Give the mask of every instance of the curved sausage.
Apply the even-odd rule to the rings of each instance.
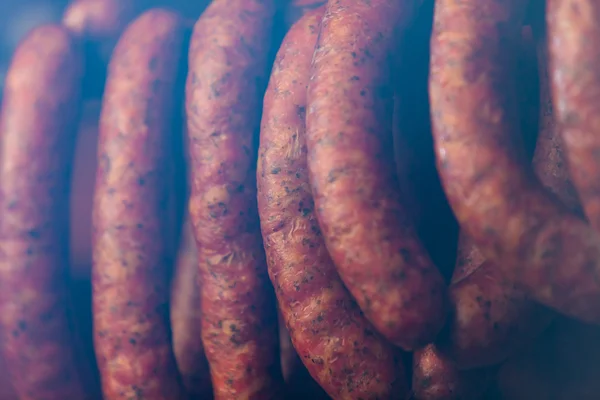
[[[183,226],[171,290],[170,314],[174,354],[185,386],[193,399],[206,399],[211,397],[212,393],[210,382],[210,373],[201,339],[200,285],[198,277],[198,260],[196,244],[190,223],[186,221]]]
[[[447,0],[436,3],[431,49],[430,92],[433,128],[438,166],[450,203],[462,227],[489,261],[497,264],[510,280],[515,280],[534,300],[568,315],[600,324],[600,238],[585,222],[573,214],[542,186],[529,167],[517,135],[512,134],[518,127],[514,98],[512,45],[520,32],[520,19],[527,3],[514,0],[499,2],[491,0]]]
[[[495,371],[489,368],[476,369],[468,371],[459,371],[454,364],[438,351],[435,345],[429,345],[424,348],[414,351],[413,356],[412,400],[467,400],[482,399]]]
[[[75,353],[68,307],[67,282],[69,247],[69,193],[71,166],[74,153],[83,69],[83,54],[65,29],[54,25],[46,25],[35,29],[24,39],[14,55],[7,76],[0,119],[0,249],[0,330],[2,334],[1,350],[12,382],[20,399],[86,399],[87,395]]]
[[[99,127],[98,166],[93,211],[93,301],[95,348],[102,379],[103,392],[106,399],[148,398],[173,400],[183,398],[184,394],[171,347],[168,314],[168,269],[165,231],[167,202],[169,142],[173,120],[178,114],[175,96],[180,61],[183,61],[184,31],[176,14],[160,9],[154,9],[143,14],[130,25],[117,44],[109,68]]]
[[[278,351],[278,326],[274,296],[268,275],[256,203],[256,150],[254,146],[260,123],[260,104],[267,76],[271,34],[276,8],[276,0],[223,0],[211,3],[195,25],[190,47],[186,101],[191,183],[190,213],[199,252],[201,287],[202,339],[209,364],[216,399],[269,399],[279,397],[283,386]]]
[[[376,329],[395,344],[409,350],[432,341],[444,322],[446,311],[445,283],[442,277],[425,252],[402,206],[393,159],[392,132],[393,94],[391,82],[391,67],[396,27],[401,27],[413,16],[411,2],[376,0],[365,2],[340,0],[328,2],[312,64],[307,107],[307,132],[308,164],[317,215],[327,247],[343,281]]]
[[[377,335],[343,285],[328,254],[317,221],[308,176],[305,131],[306,93],[312,56],[324,10],[320,8],[304,16],[289,31],[278,53],[265,98],[260,140],[258,170],[258,200],[261,223],[270,276],[276,291],[281,311],[295,348],[312,376],[331,397],[337,399],[384,399],[399,398],[406,389],[402,367],[397,351]]]
[[[532,301],[526,291],[504,276],[501,269],[495,263],[485,260],[471,240],[463,236],[461,240],[454,279],[450,289],[450,297],[456,313],[450,318],[448,334],[439,345],[461,368],[468,368],[496,364],[528,345],[547,328],[554,316],[552,312]],[[544,45],[538,45],[537,50],[540,91],[540,128],[533,159],[533,168],[542,184],[572,210],[578,210],[578,205],[562,157],[561,145],[552,112],[552,105],[550,101],[548,75]],[[534,41],[531,51],[536,54]]]
[[[600,97],[600,72],[596,69],[600,58],[600,47],[595,40],[590,40],[600,35],[600,29],[597,24],[600,19],[600,4],[587,0],[575,0],[563,1],[547,0],[547,33],[550,59],[551,89],[555,107],[556,121],[560,129],[573,182],[581,199],[585,213],[591,225],[596,231],[600,231],[600,162],[598,155],[600,148],[600,140],[597,135],[600,124],[598,101]],[[549,164],[550,170],[544,172],[543,176],[559,185],[563,185],[562,190],[569,195],[569,206],[579,203],[577,195],[564,176],[568,172],[563,168],[558,172]],[[556,165],[564,163],[564,156],[558,148],[559,136],[548,140],[544,152],[554,160]]]

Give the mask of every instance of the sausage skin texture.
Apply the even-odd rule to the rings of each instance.
[[[2,107],[0,131],[0,257],[0,326],[2,334],[1,350],[13,385],[20,399],[88,399],[74,347],[68,308],[67,282],[69,247],[69,192],[71,169],[81,98],[81,85],[83,74],[83,53],[65,29],[54,25],[46,25],[35,29],[24,39],[15,53],[7,75]]]
[[[74,0],[67,8],[64,13],[62,23],[72,32],[77,35],[99,41],[116,41],[127,25],[132,19],[139,7],[139,0]]]
[[[570,212],[557,198],[546,191],[529,167],[517,135],[510,134],[518,128],[513,86],[505,82],[512,82],[513,61],[512,54],[513,44],[520,31],[520,17],[527,3],[514,0],[501,2],[489,0],[444,0],[436,3],[431,49],[430,97],[432,108],[432,120],[438,166],[450,203],[465,233],[472,238],[487,260],[498,265],[504,273],[519,284],[535,300],[568,315],[600,324],[600,274],[600,239],[586,222]]]
[[[285,26],[289,28],[304,15],[312,10],[316,9],[322,6],[326,3],[326,0],[289,0],[288,4],[284,8],[284,16]]]
[[[450,319],[449,335],[441,341],[440,347],[462,368],[471,368],[499,363],[529,344],[547,328],[554,316],[548,309],[533,302],[525,291],[505,276],[497,265],[489,261],[485,262],[483,257],[472,241],[462,235],[455,274],[450,290],[450,297],[455,313]],[[561,146],[552,114],[552,106],[549,95],[548,73],[544,45],[537,45],[538,71],[540,86],[540,129],[534,153],[533,168],[543,185],[571,209],[577,209],[577,198],[570,182],[562,156]],[[529,51],[536,55],[535,42]]]
[[[341,277],[367,317],[382,334],[392,342],[408,350],[424,345],[433,339],[443,324],[447,312],[444,280],[427,255],[401,204],[400,193],[394,166],[392,137],[393,91],[390,79],[395,28],[404,25],[413,15],[412,2],[381,0],[367,2],[348,0],[328,1],[311,69],[311,80],[308,92],[307,123],[308,168],[319,222],[329,251]]]
[[[595,40],[589,39],[598,37],[600,30],[598,23],[600,16],[600,4],[590,0],[573,0],[565,1],[547,0],[547,32],[550,60],[551,85],[556,114],[557,123],[561,128],[562,139],[568,160],[569,170],[590,224],[596,231],[600,230],[600,162],[598,155],[600,148],[600,140],[597,135],[600,124],[598,100],[600,99],[600,73],[597,68],[600,57],[600,48]],[[561,153],[555,153],[558,162],[563,162]]]
[[[406,391],[404,372],[397,351],[375,332],[341,282],[326,248],[317,221],[308,177],[305,132],[306,101],[312,55],[317,40],[323,7],[304,15],[288,32],[277,55],[264,101],[257,174],[259,211],[270,276],[276,291],[281,311],[295,348],[314,379],[334,399],[383,399],[400,398]]]
[[[256,140],[260,125],[260,107],[269,69],[267,64],[276,6],[275,0],[219,0],[210,4],[195,25],[190,47],[186,97],[188,141],[191,183],[189,209],[199,252],[201,287],[202,338],[210,368],[215,399],[270,399],[280,397],[283,386],[278,351],[278,326],[274,296],[268,275],[256,200]]]
[[[450,316],[447,325],[437,343],[440,351],[461,369],[470,369],[498,364],[539,336],[551,321],[553,313],[544,307],[532,302],[526,293],[512,281],[506,278],[496,264],[486,261],[471,239],[461,233],[456,266],[449,292],[450,301],[453,311]]]
[[[484,368],[467,371],[459,371],[455,365],[442,354],[438,350],[435,345],[429,345],[424,348],[414,351],[413,356],[412,399],[417,400],[470,400],[481,399],[490,383],[495,371],[490,368]]]
[[[170,316],[173,340],[173,347],[175,356],[185,387],[193,399],[207,399],[213,396],[210,381],[210,374],[201,339],[200,284],[198,277],[198,262],[197,249],[191,226],[187,220],[183,227],[176,262],[175,273],[171,288]]]
[[[168,314],[168,269],[165,232],[166,228],[169,143],[173,118],[177,115],[175,94],[180,62],[184,48],[184,31],[177,15],[161,9],[154,9],[143,14],[130,25],[119,40],[110,63],[100,120],[98,154],[98,166],[93,211],[93,300],[95,347],[101,374],[103,392],[106,399],[150,398],[155,399],[181,399],[184,394],[171,347]]]

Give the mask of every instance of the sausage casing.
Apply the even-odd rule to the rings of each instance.
[[[184,393],[171,347],[168,313],[169,290],[168,285],[169,270],[166,238],[170,141],[173,119],[179,115],[176,98],[178,78],[183,59],[185,32],[177,15],[161,9],[153,9],[143,14],[130,25],[119,40],[110,62],[99,127],[98,164],[93,210],[93,301],[95,348],[101,374],[104,397],[108,399],[150,398],[155,399],[183,399]]]

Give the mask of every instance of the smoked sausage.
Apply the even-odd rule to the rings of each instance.
[[[234,399],[247,400],[272,399],[280,396],[283,386],[278,351],[278,326],[274,294],[268,276],[256,201],[256,141],[260,125],[261,101],[269,71],[268,62],[272,29],[277,8],[276,0],[217,0],[210,4],[195,24],[190,47],[186,95],[188,156],[190,161],[190,191],[189,210],[198,248],[201,288],[202,338],[211,373],[214,394],[217,400]]]
[[[329,0],[327,5],[311,69],[306,118],[307,130],[308,165],[316,213],[327,247],[343,281],[375,328],[394,344],[410,350],[430,342],[444,323],[447,306],[444,280],[422,246],[402,204],[393,158],[392,132],[393,94],[391,71],[396,28],[401,29],[413,16],[414,1],[376,0],[368,2],[349,0]]]
[[[175,400],[184,398],[184,393],[171,347],[168,313],[169,296],[166,228],[169,145],[173,119],[180,114],[175,95],[184,52],[184,30],[177,15],[161,9],[153,9],[143,14],[130,25],[119,40],[110,62],[99,127],[98,164],[93,210],[93,302],[95,349],[101,374],[104,397],[108,400],[139,398]]]
[[[65,29],[54,25],[46,25],[34,29],[22,42],[15,53],[7,75],[0,120],[0,249],[0,330],[2,334],[1,350],[7,369],[19,398],[24,400],[59,399],[75,400],[88,398],[73,340],[72,324],[69,316],[67,280],[69,258],[69,193],[71,170],[81,99],[81,86],[83,74],[83,53]]]
[[[284,7],[284,20],[286,27],[290,27],[304,15],[312,10],[320,7],[327,2],[325,0],[288,0],[288,4]]]
[[[96,41],[106,41],[114,43],[118,38],[139,8],[140,0],[74,0],[67,8],[63,16],[63,24],[71,31],[75,34]]]
[[[520,34],[520,21],[527,2],[512,0],[501,2],[490,0],[443,0],[436,3],[431,48],[430,92],[432,121],[438,168],[449,200],[462,229],[472,238],[487,260],[496,264],[509,280],[514,281],[534,300],[563,313],[590,322],[600,323],[600,278],[600,247],[600,239],[586,222],[568,210],[556,197],[544,189],[528,164],[519,135],[513,133],[519,128],[515,101],[513,44]]]
[[[486,261],[481,253],[469,238],[462,234],[453,282],[450,288],[450,298],[455,312],[449,320],[448,335],[441,340],[440,347],[462,368],[468,368],[496,364],[528,345],[548,327],[554,315],[546,308],[533,302],[525,291],[511,280],[506,278],[499,267],[492,262]],[[577,209],[577,202],[562,157],[561,146],[552,113],[552,106],[549,96],[549,86],[544,44],[536,45],[530,34],[523,37],[525,44],[531,43],[526,51],[538,57],[536,74],[539,74],[539,111],[540,130],[534,152],[533,168],[542,184],[572,209]]]
[[[547,145],[543,150],[544,155],[551,157],[555,165],[562,165],[564,157],[557,144],[561,137],[568,161],[570,174],[584,208],[585,214],[594,230],[600,231],[600,162],[598,155],[600,148],[598,129],[600,125],[598,100],[600,96],[600,73],[597,66],[600,61],[600,47],[595,39],[600,33],[600,4],[590,0],[576,0],[564,1],[548,0],[546,4],[547,12],[547,37],[552,85],[551,89],[555,111],[556,124],[551,129],[561,129],[561,136],[557,135],[547,141]],[[564,176],[568,173],[564,167],[557,171],[554,165],[548,165],[549,171],[543,171],[545,179],[555,181],[557,185],[563,185],[562,191],[569,195],[569,207],[578,203],[578,196]]]
[[[264,101],[257,176],[259,212],[270,277],[274,285],[282,315],[290,334],[293,345],[313,377],[333,399],[385,399],[400,398],[407,388],[401,362],[397,351],[375,332],[341,282],[328,253],[317,222],[308,176],[305,131],[306,99],[312,55],[318,34],[323,7],[304,15],[288,32],[277,55]]]

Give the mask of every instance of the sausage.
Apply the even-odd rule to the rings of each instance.
[[[600,94],[600,74],[595,66],[600,59],[600,48],[592,38],[597,37],[598,31],[597,22],[600,18],[600,5],[592,1],[574,0],[563,2],[549,0],[546,4],[547,10],[547,31],[552,95],[556,109],[556,124],[561,127],[561,135],[569,166],[569,171],[578,195],[569,182],[566,169],[548,165],[548,171],[541,171],[544,178],[555,183],[568,197],[567,205],[571,208],[578,203],[580,197],[585,213],[591,225],[596,231],[600,230],[600,164],[596,155],[600,148],[600,141],[597,137],[597,99]],[[559,135],[548,140],[543,152],[553,160],[555,165],[563,165],[565,157],[559,149]],[[548,127],[548,131],[556,129]]]
[[[273,283],[283,317],[295,348],[312,376],[331,397],[337,399],[383,399],[400,398],[406,391],[405,378],[398,352],[377,335],[364,317],[339,278],[327,250],[317,222],[308,176],[305,132],[306,98],[312,56],[324,10],[320,8],[305,15],[288,32],[278,53],[264,100],[257,175],[259,212],[270,277]]]
[[[524,352],[517,357],[513,357],[503,364],[498,375],[498,384],[502,399],[520,400],[541,399],[566,400],[574,399],[591,400],[596,398],[600,387],[600,383],[597,378],[600,358],[600,350],[597,345],[600,338],[600,327],[585,324],[565,318],[558,318],[551,327]]]
[[[199,252],[201,288],[202,338],[210,368],[215,399],[270,399],[280,397],[283,386],[278,351],[278,326],[274,294],[268,276],[256,201],[256,140],[260,125],[260,104],[267,78],[271,33],[277,8],[275,0],[224,0],[211,3],[195,24],[190,47],[186,95],[188,150],[190,162],[190,190],[189,209]]]
[[[77,36],[97,42],[106,47],[105,57],[110,56],[110,52],[127,25],[131,22],[140,8],[140,0],[73,0],[66,9],[63,15],[62,22],[67,28]]]
[[[519,288],[512,280],[506,279],[498,265],[486,260],[482,265],[465,278],[452,284],[449,292],[454,311],[449,321],[447,336],[443,335],[438,341],[439,348],[462,369],[468,369],[497,364],[528,344],[546,329],[553,317],[553,312],[531,301],[527,293]]]
[[[393,133],[396,167],[399,181],[403,207],[409,211],[417,232],[434,263],[448,282],[451,278],[456,256],[456,243],[458,236],[458,225],[450,208],[442,188],[436,168],[430,122],[429,101],[427,89],[428,81],[429,47],[433,16],[433,1],[426,1],[420,9],[417,16],[397,44],[397,48],[394,52],[396,57],[393,76],[395,88]]]
[[[551,95],[551,85],[548,64],[548,50],[544,38],[538,38],[537,52],[540,78],[540,128],[533,159],[533,168],[541,183],[551,192],[570,210],[579,215],[583,214],[580,200],[568,170],[566,156],[564,152],[565,145],[561,139],[560,116],[555,112]]]
[[[210,373],[201,339],[200,289],[198,279],[198,263],[197,248],[189,221],[184,224],[181,236],[179,249],[176,262],[175,273],[171,288],[171,294],[170,313],[174,354],[185,386],[194,399],[206,399],[212,397],[212,391],[210,383]]]
[[[446,193],[462,229],[472,238],[487,260],[496,264],[509,279],[516,281],[531,298],[562,313],[591,322],[600,323],[600,279],[595,279],[600,273],[600,238],[586,222],[571,212],[553,196],[545,190],[528,165],[519,136],[510,134],[519,128],[514,99],[512,44],[520,31],[520,17],[527,3],[514,0],[504,2],[472,0],[457,2],[448,0],[436,3],[431,48],[431,68],[429,86],[433,129],[438,167]]]
[[[311,69],[311,80],[308,91],[307,130],[308,166],[318,219],[327,247],[343,281],[375,328],[393,343],[409,350],[432,341],[444,322],[446,311],[445,283],[422,246],[402,206],[393,160],[392,131],[393,93],[390,77],[395,28],[407,23],[413,13],[411,2],[384,0],[365,2],[342,0],[328,2]]]
[[[483,399],[495,371],[490,368],[484,368],[467,371],[459,371],[454,364],[438,351],[435,345],[429,345],[424,348],[416,350],[413,355],[412,400],[466,400]]]
[[[536,338],[546,329],[553,317],[553,312],[531,301],[528,295],[511,280],[506,278],[499,267],[492,262],[486,260],[470,238],[461,233],[456,266],[449,292],[450,301],[453,309],[443,335],[438,339],[437,344],[440,351],[461,369],[470,369],[498,364]]]
[[[74,337],[71,327],[67,282],[69,246],[69,195],[70,177],[80,104],[80,90],[83,73],[83,53],[66,30],[56,25],[44,25],[33,30],[22,42],[14,55],[7,75],[0,120],[0,280],[0,330],[2,337],[0,349],[19,399],[88,399],[73,341]]]
[[[441,341],[440,348],[462,368],[471,368],[499,363],[531,343],[548,327],[554,316],[548,309],[531,301],[527,292],[503,275],[502,270],[493,262],[485,261],[483,256],[469,238],[462,236],[453,283],[450,288],[450,297],[456,313],[450,318],[449,335]],[[552,113],[552,105],[550,101],[547,68],[544,45],[537,44],[539,85],[541,107],[539,111],[540,129],[534,154],[533,167],[542,184],[572,209],[577,210],[577,200],[562,160],[561,146]],[[534,42],[532,52],[536,53]]]
[[[110,63],[100,119],[96,187],[93,205],[93,303],[95,348],[102,380],[102,389],[106,399],[148,398],[169,400],[183,398],[184,393],[171,347],[168,311],[169,300],[166,225],[169,143],[173,119],[179,114],[175,98],[179,69],[183,56],[185,34],[178,16],[168,11],[155,9],[143,14],[130,25],[119,40]]]

